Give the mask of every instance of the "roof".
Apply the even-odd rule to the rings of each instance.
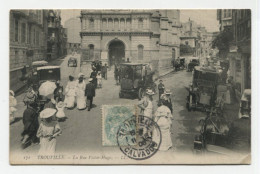
[[[50,69],[60,69],[60,66],[45,66],[41,67],[37,67],[37,70]]]
[[[33,66],[38,65],[45,65],[49,63],[46,61],[35,61],[33,62],[32,63]]]
[[[198,71],[205,71],[205,72],[219,74],[220,72],[216,69],[210,69],[206,67],[196,66],[193,68]]]
[[[147,63],[122,63],[119,65],[127,65],[132,66],[143,65],[147,65]]]

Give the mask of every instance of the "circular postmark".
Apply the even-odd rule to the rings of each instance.
[[[138,117],[134,116],[124,121],[120,126],[117,133],[117,142],[120,149],[125,155],[132,159],[139,160],[143,160],[149,158],[155,154],[158,150],[160,146],[162,138],[160,129],[156,122],[155,122],[151,119],[150,118],[145,116],[139,115]]]

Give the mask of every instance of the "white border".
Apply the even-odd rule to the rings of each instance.
[[[80,172],[89,173],[96,173],[100,174],[113,172],[122,174],[129,173],[147,173],[152,174],[165,173],[197,173],[201,174],[208,173],[213,174],[226,173],[230,174],[234,173],[238,174],[245,173],[259,173],[260,169],[259,152],[260,143],[259,145],[259,119],[260,113],[257,107],[260,102],[259,83],[258,70],[260,66],[259,55],[259,36],[257,32],[257,28],[259,30],[259,9],[257,0],[219,0],[215,1],[211,0],[128,0],[76,0],[45,0],[41,1],[37,0],[3,0],[1,3],[1,21],[1,35],[0,39],[1,45],[1,72],[3,79],[0,89],[1,95],[0,105],[3,112],[2,116],[0,118],[1,139],[0,148],[2,152],[0,156],[1,173],[24,173],[28,174],[43,173],[76,173]],[[92,166],[87,167],[83,166],[78,167],[74,166],[9,166],[9,143],[8,95],[9,86],[7,82],[9,81],[9,38],[9,9],[13,9],[16,8],[55,8],[59,9],[64,8],[76,9],[85,8],[97,8],[101,9],[106,8],[125,8],[123,9],[134,8],[144,9],[153,8],[157,9],[162,8],[172,8],[185,9],[196,8],[194,9],[210,8],[214,9],[219,8],[248,8],[252,9],[252,71],[252,79],[253,83],[252,90],[253,94],[252,113],[253,120],[252,123],[252,165],[237,165],[199,166],[183,166],[179,165],[171,166]]]

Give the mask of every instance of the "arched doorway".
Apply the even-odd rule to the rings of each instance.
[[[118,40],[116,40],[112,41],[109,45],[109,62],[110,66],[115,65],[113,64],[118,64],[122,62],[124,57],[125,57],[125,47],[123,42]]]

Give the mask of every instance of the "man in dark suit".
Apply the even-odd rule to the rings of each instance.
[[[89,82],[86,86],[85,91],[85,95],[87,99],[87,106],[89,112],[92,107],[93,98],[95,97],[95,85],[93,83],[93,79],[91,78],[90,77]]]

